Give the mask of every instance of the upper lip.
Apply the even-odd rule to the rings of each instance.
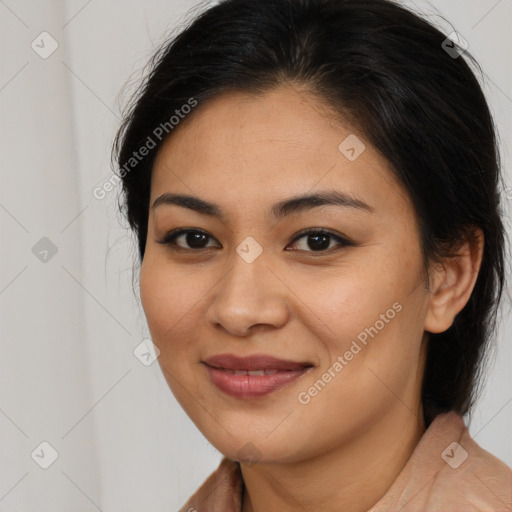
[[[299,362],[288,360],[279,359],[269,355],[261,354],[240,357],[232,354],[220,354],[207,358],[202,362],[212,367],[234,370],[299,370],[313,365],[308,362]]]

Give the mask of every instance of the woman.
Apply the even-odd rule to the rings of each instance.
[[[162,370],[176,399],[208,440],[225,456],[221,464],[181,510],[250,512],[299,510],[388,511],[503,511],[511,509],[511,471],[505,464],[477,445],[469,436],[462,418],[473,406],[482,360],[491,337],[504,279],[504,232],[499,210],[499,162],[493,123],[483,94],[460,46],[411,12],[388,0],[225,0],[201,14],[172,41],[163,45],[117,136],[115,148],[125,195],[127,217],[139,240],[141,300]]]

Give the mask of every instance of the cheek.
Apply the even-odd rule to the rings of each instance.
[[[159,344],[162,334],[172,326],[171,317],[165,312],[174,311],[175,301],[172,299],[177,295],[173,294],[168,282],[151,262],[150,257],[146,255],[141,269],[140,278],[140,293],[142,304],[149,328],[153,337],[153,342]]]
[[[316,334],[326,348],[329,356],[322,361],[322,366],[329,367],[340,356],[346,360],[343,373],[355,382],[374,377],[365,369],[374,367],[376,371],[384,371],[395,381],[392,371],[397,373],[396,378],[408,374],[412,364],[417,362],[423,330],[423,322],[425,299],[420,260],[413,254],[410,259],[393,253],[376,261],[350,266],[350,272],[343,272],[309,284],[303,283],[304,288],[310,290],[308,305],[322,321]]]
[[[186,271],[173,269],[168,263],[155,261],[151,256],[143,260],[140,277],[140,296],[153,343],[157,346],[160,352],[158,362],[171,391],[184,410],[190,415],[195,401],[201,398],[199,389],[195,381],[198,377],[194,372],[195,368],[191,361],[198,361],[198,344],[192,339],[198,324],[197,316],[201,303],[200,298],[205,295],[197,284],[197,277],[189,276]],[[191,400],[192,393],[196,399]]]
[[[326,335],[322,336],[328,346],[330,352],[336,351],[338,353],[348,350],[351,341],[355,339],[361,334],[360,339],[364,340],[364,332],[378,321],[380,327],[380,316],[390,309],[400,294],[399,290],[393,289],[389,282],[383,282],[382,277],[378,280],[375,274],[377,269],[357,269],[353,268],[348,272],[342,272],[337,275],[325,276],[320,284],[317,279],[307,286],[310,290],[307,305],[314,310],[325,326]],[[393,309],[388,316],[394,316],[395,311]]]
[[[201,289],[197,282],[182,269],[179,272],[168,265],[154,261],[151,256],[144,259],[140,276],[140,294],[144,311],[153,340],[160,350],[162,356],[166,359],[166,353],[172,348],[173,352],[178,352],[180,348],[180,342],[184,331],[193,331],[190,326],[193,322],[195,310],[200,307]]]

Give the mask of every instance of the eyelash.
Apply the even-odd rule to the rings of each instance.
[[[172,246],[173,249],[177,250],[192,251],[197,252],[205,249],[209,249],[212,247],[192,248],[188,248],[179,246],[174,242],[179,236],[190,233],[197,233],[205,235],[210,239],[215,239],[205,231],[198,229],[189,229],[179,228],[168,233],[161,239],[156,242],[160,244]],[[313,234],[326,236],[337,241],[340,245],[339,250],[343,247],[351,246],[355,245],[352,242],[345,238],[323,228],[309,228],[309,229],[299,232],[296,237],[292,240],[291,244],[295,243],[302,238]],[[315,254],[331,254],[333,247],[324,250],[314,251],[303,251]]]

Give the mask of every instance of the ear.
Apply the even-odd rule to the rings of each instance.
[[[456,315],[462,310],[467,303],[473,290],[481,265],[484,246],[484,236],[481,228],[474,228],[470,233],[455,255],[446,258],[431,267],[430,278],[429,302],[424,327],[425,331],[432,333],[440,333],[445,331],[452,325]]]

